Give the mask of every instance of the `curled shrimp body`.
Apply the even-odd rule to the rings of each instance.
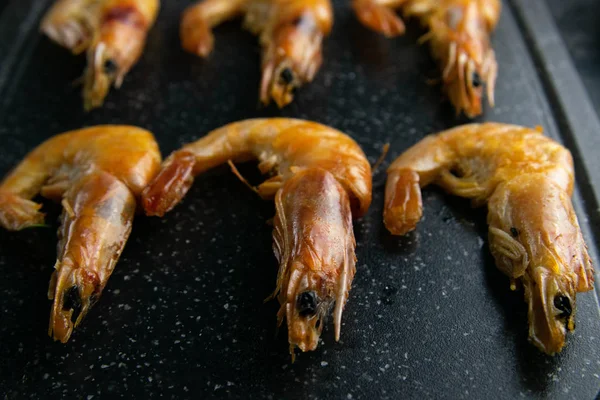
[[[64,343],[68,340],[74,327],[78,325],[100,295],[107,282],[124,247],[130,232],[139,194],[159,169],[161,157],[152,133],[136,127],[107,125],[83,129],[60,134],[41,144],[24,158],[21,162],[0,184],[0,225],[5,229],[16,230],[42,223],[45,217],[40,211],[41,205],[30,200],[38,195],[61,202],[63,207],[59,232],[58,255],[48,292],[49,298],[54,300],[50,317],[49,334]]]
[[[125,76],[140,57],[144,46],[147,34],[156,19],[160,0],[58,0],[47,13],[41,24],[41,30],[58,43],[76,53],[87,50],[87,65],[83,79],[83,88],[84,108],[88,110],[101,106],[111,86],[120,87]]]
[[[364,25],[389,37],[404,33],[404,23],[393,11],[400,8],[406,17],[416,16],[429,31],[423,39],[429,42],[433,57],[438,61],[442,74],[442,80],[446,94],[458,113],[464,112],[468,117],[472,118],[482,113],[482,100],[485,89],[489,104],[494,106],[494,92],[497,73],[497,64],[490,40],[490,34],[494,30],[499,18],[501,10],[501,0],[354,0],[353,4],[357,17]]]
[[[559,352],[565,344],[566,332],[574,329],[576,293],[591,290],[594,280],[592,264],[570,198],[573,190],[574,174],[571,154],[567,149],[536,130],[508,124],[487,123],[466,125],[427,137],[409,149],[389,166],[385,197],[384,222],[390,233],[401,235],[414,229],[422,214],[421,188],[433,182],[452,194],[472,199],[475,205],[488,204],[489,244],[497,266],[511,280],[511,289],[515,290],[517,281],[523,285],[528,308],[529,338],[539,349],[549,354]]]
[[[193,177],[211,168],[229,161],[260,160],[259,168],[262,173],[273,173],[271,177],[256,188],[258,194],[265,199],[275,198],[276,214],[274,221],[273,247],[280,266],[275,291],[271,297],[278,296],[281,307],[278,314],[279,325],[287,319],[289,344],[292,355],[296,346],[305,351],[315,349],[329,309],[335,303],[334,315],[335,337],[339,340],[342,313],[355,271],[355,244],[351,219],[364,215],[371,202],[371,168],[361,148],[348,136],[327,126],[301,120],[278,118],[246,120],[224,126],[175,152],[165,160],[161,171],[142,194],[142,203],[148,215],[162,215],[173,208],[183,197],[193,182]]]
[[[205,58],[212,51],[214,40],[211,29],[223,21],[240,15],[244,15],[244,26],[250,31],[258,36],[262,49],[262,80],[260,86],[260,100],[267,105],[272,99],[280,108],[292,102],[295,91],[305,83],[312,81],[322,62],[322,55],[321,51],[323,38],[330,33],[333,22],[333,11],[329,0],[204,0],[185,10],[182,19],[180,32],[183,49]]]

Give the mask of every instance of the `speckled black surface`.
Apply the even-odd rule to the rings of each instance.
[[[487,247],[484,210],[472,210],[468,203],[432,189],[424,191],[425,216],[417,231],[404,238],[392,238],[381,223],[384,173],[374,175],[374,202],[368,214],[355,224],[358,260],[356,277],[344,316],[341,341],[335,344],[330,326],[317,351],[299,355],[295,364],[290,364],[285,330],[275,337],[276,302],[262,303],[274,286],[277,266],[271,250],[271,232],[265,221],[273,215],[273,204],[259,200],[223,166],[200,177],[183,203],[163,219],[138,217],[123,255],[99,302],[68,344],[53,343],[46,333],[50,304],[45,295],[54,260],[58,207],[47,203],[51,228],[9,233],[0,230],[0,393],[6,398],[95,398],[123,397],[338,398],[594,398],[600,387],[600,320],[596,291],[578,296],[577,328],[560,356],[545,357],[527,342],[526,312],[521,293],[510,293],[507,280],[495,267]],[[336,1],[336,24],[324,50],[325,62],[314,83],[300,91],[297,100],[287,109],[258,108],[259,50],[255,38],[231,21],[216,30],[216,52],[205,62],[183,53],[178,46],[178,16],[188,1],[164,1],[159,20],[149,36],[146,51],[119,91],[112,91],[104,108],[85,115],[77,88],[69,85],[82,71],[84,59],[76,58],[36,34],[38,13],[25,19],[30,10],[43,10],[44,1],[11,1],[0,17],[0,50],[14,55],[0,60],[0,174],[5,174],[26,152],[41,141],[61,131],[102,123],[131,123],[153,130],[165,154],[225,123],[249,117],[279,115],[312,119],[340,129],[355,137],[373,162],[386,141],[392,144],[388,161],[428,133],[461,123],[441,97],[438,88],[424,83],[437,72],[426,49],[415,44],[421,30],[413,23],[407,36],[396,40],[385,39],[360,27],[343,0]],[[507,5],[494,39],[500,69],[496,109],[488,110],[484,119],[530,125],[541,124],[555,139],[561,137],[513,15]],[[576,195],[576,207],[595,260],[597,243],[591,236],[582,199]],[[242,165],[241,172],[256,183],[260,178],[254,164]],[[14,37],[21,31],[22,44]]]

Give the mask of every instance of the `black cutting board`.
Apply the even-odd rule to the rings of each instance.
[[[484,209],[473,210],[467,201],[450,197],[433,188],[424,191],[424,218],[415,232],[403,238],[391,237],[381,222],[385,168],[374,176],[374,201],[368,214],[356,223],[358,270],[344,315],[341,342],[335,343],[329,326],[317,351],[302,354],[291,365],[285,329],[275,336],[276,302],[262,303],[274,288],[277,265],[271,249],[271,228],[265,223],[274,213],[273,203],[261,201],[223,166],[201,176],[180,206],[162,219],[139,216],[122,257],[101,298],[67,345],[53,342],[46,334],[50,304],[45,295],[55,258],[58,206],[45,203],[51,228],[0,233],[0,393],[6,398],[104,398],[120,397],[214,398],[485,398],[595,398],[600,388],[600,323],[597,290],[578,296],[577,327],[560,356],[546,357],[527,342],[526,310],[522,292],[510,292],[508,281],[495,267],[488,249]],[[153,131],[165,154],[225,123],[251,117],[280,116],[311,119],[337,128],[356,138],[372,162],[376,160],[384,143],[392,143],[386,163],[426,135],[467,121],[456,117],[437,86],[426,83],[438,73],[425,47],[415,44],[422,31],[413,21],[406,36],[390,41],[365,29],[357,23],[345,0],[335,1],[336,24],[324,47],[324,64],[314,82],[300,91],[294,103],[283,110],[258,107],[259,49],[256,38],[243,30],[237,20],[216,29],[216,49],[206,62],[179,50],[178,17],[188,1],[165,0],[143,56],[118,91],[112,90],[103,108],[84,114],[78,87],[71,84],[82,72],[85,63],[38,34],[38,24],[49,0],[11,0],[0,13],[0,172],[2,176],[34,146],[58,132],[101,123],[135,124]],[[483,120],[543,126],[547,134],[573,149],[579,181],[574,203],[593,258],[598,262],[598,193],[595,189],[600,134],[598,121],[545,3],[540,0],[507,1],[494,40],[500,70],[494,110],[487,108]],[[254,163],[242,164],[240,171],[255,183],[261,179]]]

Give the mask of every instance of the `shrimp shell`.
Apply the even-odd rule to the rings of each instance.
[[[158,170],[161,157],[152,133],[136,127],[105,125],[68,132],[55,136],[41,144],[24,158],[21,162],[0,184],[0,225],[7,230],[16,230],[42,223],[45,216],[39,211],[42,206],[30,200],[38,194],[61,203],[63,207],[59,232],[58,257],[48,291],[49,298],[54,300],[50,318],[49,334],[64,343],[99,297],[106,284],[127,241],[136,209],[137,199],[143,189]]]
[[[559,352],[565,344],[566,332],[574,329],[576,292],[591,291],[594,279],[592,263],[587,251],[570,198],[573,190],[574,176],[572,157],[569,151],[537,130],[508,124],[487,123],[466,125],[426,137],[401,155],[389,167],[385,198],[384,223],[391,233],[401,235],[414,229],[422,214],[421,188],[433,182],[452,194],[472,199],[474,206],[487,204],[490,248],[499,269],[510,278],[511,289],[515,290],[519,282],[523,285],[529,309],[529,339],[541,350],[549,354]]]
[[[161,216],[179,203],[192,184],[194,177],[209,169],[231,160],[239,162],[258,159],[260,172],[273,175],[255,189],[265,199],[275,198],[276,212],[274,221],[273,248],[280,265],[275,292],[269,298],[278,297],[281,307],[278,313],[279,325],[286,317],[292,358],[296,346],[305,351],[315,349],[329,310],[335,302],[334,319],[336,341],[340,335],[342,313],[355,271],[355,243],[351,220],[365,214],[371,202],[371,168],[362,150],[351,138],[332,128],[312,122],[292,119],[275,118],[247,120],[230,124],[216,130],[175,152],[165,160],[161,171],[142,194],[142,203],[147,214]]]
[[[87,65],[83,78],[83,90],[84,108],[88,111],[102,105],[111,86],[120,87],[125,76],[141,56],[147,35],[155,20],[159,9],[159,0],[58,0],[43,18],[40,28],[51,39],[76,54],[87,50]]]
[[[482,100],[485,89],[490,106],[494,106],[494,95],[497,72],[497,64],[490,40],[490,34],[495,29],[501,13],[501,2],[497,0],[353,0],[353,6],[357,17],[364,25],[389,37],[404,34],[404,23],[393,10],[401,10],[406,18],[416,17],[428,31],[419,42],[429,42],[432,55],[437,61],[440,67],[444,89],[450,101],[454,106],[458,115],[462,112],[470,118],[482,114]]]
[[[333,22],[333,11],[330,0],[203,0],[187,8],[183,13],[180,31],[182,47],[187,51],[202,57],[208,57],[214,46],[214,39],[211,29],[224,21],[239,16],[244,16],[244,27],[259,37],[259,41],[262,47],[262,78],[260,86],[260,99],[263,104],[269,104],[272,99],[280,108],[290,103],[293,99],[295,91],[304,84],[313,80],[322,62],[322,39],[330,33]]]

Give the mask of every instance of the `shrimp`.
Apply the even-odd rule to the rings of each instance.
[[[321,50],[323,38],[330,33],[333,22],[333,13],[330,0],[203,0],[185,10],[182,17],[180,32],[182,47],[187,51],[205,58],[213,50],[214,40],[211,29],[225,20],[243,15],[245,28],[258,36],[262,49],[262,78],[260,86],[260,101],[266,105],[272,100],[281,108],[292,102],[296,90],[304,84],[312,81],[322,62],[322,54]]]
[[[147,34],[156,19],[159,7],[159,0],[58,0],[42,20],[41,30],[59,44],[70,49],[75,55],[87,49],[87,65],[83,78],[83,87],[84,109],[89,110],[101,106],[111,86],[120,87],[125,76],[140,57],[144,46]]]
[[[406,17],[415,16],[429,30],[422,40],[429,41],[432,55],[438,61],[442,74],[442,80],[447,96],[459,115],[462,111],[470,119],[482,113],[482,101],[485,86],[489,105],[494,106],[494,95],[497,72],[497,64],[490,40],[490,34],[495,28],[500,17],[501,7],[501,0],[353,0],[353,6],[357,17],[364,25],[389,37],[404,33],[404,25],[401,19],[394,13],[394,9],[401,9]]]
[[[290,351],[293,359],[296,345],[303,351],[315,350],[330,307],[335,303],[334,316],[335,338],[339,341],[342,313],[355,271],[355,242],[351,220],[365,215],[371,201],[371,168],[362,150],[350,137],[327,126],[302,120],[276,118],[246,120],[224,126],[175,152],[164,161],[161,171],[142,194],[142,204],[147,214],[162,216],[180,201],[193,183],[194,176],[230,160],[238,162],[256,159],[260,161],[259,168],[262,173],[273,173],[271,177],[255,189],[263,199],[275,198],[276,212],[274,221],[273,246],[279,265],[276,288],[270,298],[278,297],[280,308],[277,317],[279,326],[286,318]]]
[[[130,233],[138,199],[141,192],[158,171],[161,159],[157,144],[151,132],[132,126],[119,126],[105,125],[67,132],[49,139],[32,151],[0,184],[0,226],[9,230],[17,230],[43,223],[44,216],[40,211],[41,205],[30,200],[37,195],[61,202],[63,207],[59,232],[58,255],[48,292],[49,299],[54,300],[50,316],[49,335],[65,343],[91,307],[98,299],[107,282],[124,247]]]
[[[427,137],[409,149],[394,161],[389,168],[385,196],[384,221],[391,234],[402,235],[414,229],[422,214],[421,188],[433,182],[452,194],[472,199],[474,206],[487,204],[490,248],[499,270],[509,277],[511,290],[516,290],[518,282],[524,287],[525,300],[528,304],[529,334],[530,341],[545,353],[552,354],[559,352],[565,344],[566,332],[574,329],[576,293],[592,290],[594,278],[592,264],[570,198],[573,192],[574,174],[572,158],[569,151],[537,130],[507,124],[488,123],[465,125]]]

